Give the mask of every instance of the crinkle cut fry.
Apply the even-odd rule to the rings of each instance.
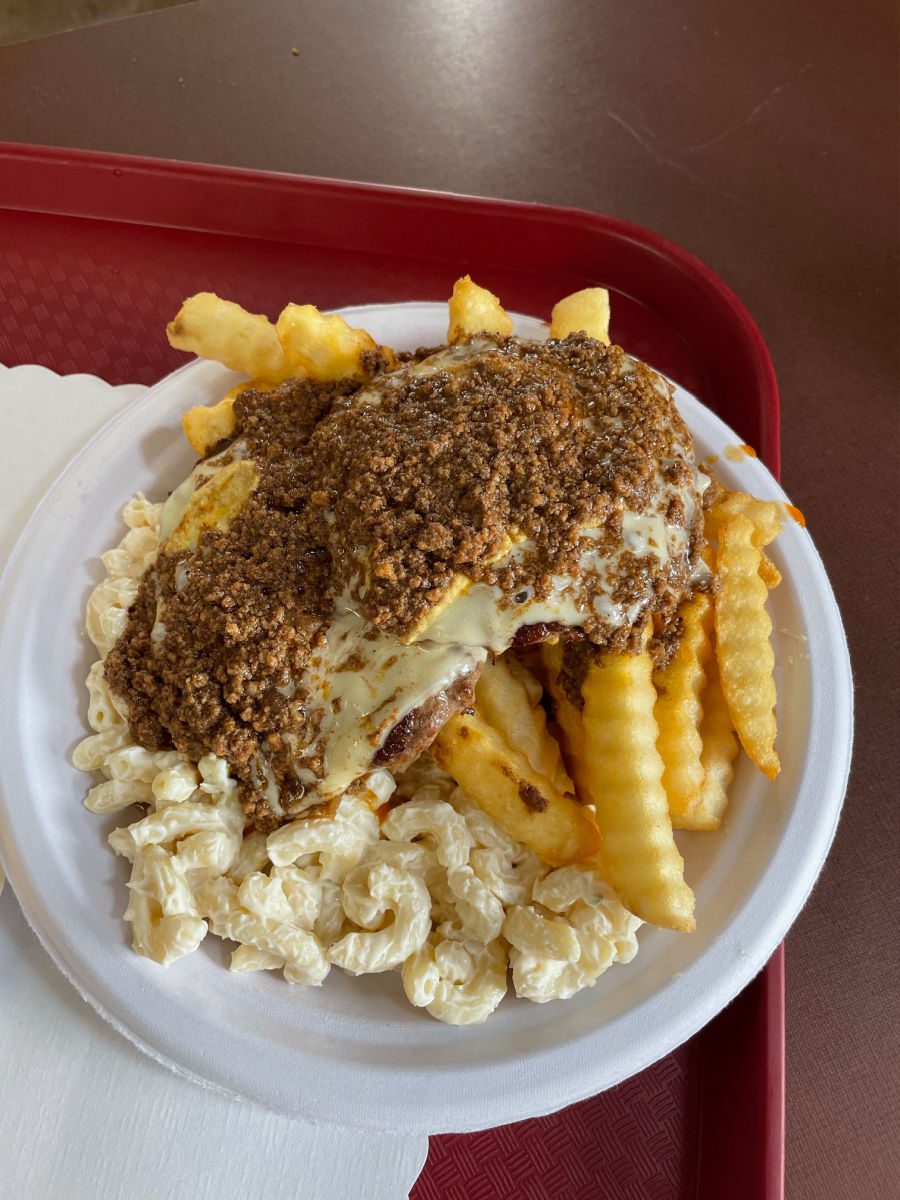
[[[179,311],[165,330],[171,347],[197,354],[201,358],[217,361],[252,378],[257,376],[276,383],[290,377],[291,369],[275,328],[264,314],[250,314],[238,304],[221,298],[213,293],[201,292],[186,299]]]
[[[705,530],[707,538],[713,541],[718,540],[723,526],[737,516],[747,517],[753,528],[753,543],[760,549],[774,541],[782,531],[784,506],[780,502],[760,500],[744,492],[726,491],[705,515]]]
[[[552,311],[550,334],[551,338],[563,338],[574,333],[582,332],[604,343],[609,344],[610,303],[608,290],[594,287],[585,289],[567,296],[557,302]]]
[[[703,713],[703,697],[707,679],[707,667],[712,655],[713,612],[711,599],[706,593],[697,593],[679,608],[682,625],[682,637],[668,664],[652,676],[658,694],[654,713],[659,729],[657,747],[664,765],[663,783],[668,799],[670,816],[675,825],[689,811],[692,801],[703,785],[704,773],[702,762],[703,744],[700,729]]]
[[[684,813],[672,820],[675,828],[702,831],[714,831],[720,827],[728,804],[728,789],[734,774],[734,762],[739,746],[722,689],[714,653],[707,666],[707,683],[702,697],[703,715],[700,730],[702,744],[701,763],[703,771],[703,783]]]
[[[455,281],[452,294],[448,302],[449,315],[448,342],[452,344],[478,334],[507,336],[513,333],[513,322],[503,308],[497,296],[477,284],[467,275]]]
[[[574,783],[577,798],[583,806],[595,805],[588,765],[587,737],[583,720],[583,710],[577,707],[566,693],[560,682],[564,643],[560,640],[543,642],[539,648],[546,688],[551,698],[556,732],[561,744],[564,762]],[[601,833],[601,847],[591,858],[590,867],[609,882],[610,876],[604,865]]]
[[[749,756],[770,779],[780,771],[780,763],[774,745],[777,731],[775,713],[774,651],[771,642],[771,620],[766,610],[767,587],[760,574],[761,549],[754,542],[754,525],[748,517],[738,514],[723,522],[719,531],[717,566],[719,590],[715,603],[715,620],[718,665],[724,694],[736,732]]]
[[[261,391],[293,377],[327,381],[349,378],[366,379],[379,362],[389,367],[397,366],[397,358],[393,350],[378,345],[366,331],[352,328],[341,316],[321,313],[314,305],[286,305],[274,326],[265,315],[249,313],[238,304],[211,293],[199,293],[186,299],[167,329],[168,340],[174,348],[196,353],[199,357],[215,361],[249,376],[251,381],[233,389],[216,405],[196,406],[183,416],[184,433],[193,448],[202,458],[217,444],[233,436],[237,424],[233,408],[235,395],[249,386]]]
[[[603,841],[603,868],[625,907],[644,921],[667,928],[689,932],[695,928],[693,893],[684,880],[683,861],[674,841],[666,794],[663,785],[663,763],[655,746],[658,732],[654,714],[656,695],[652,680],[652,661],[646,650],[638,654],[606,654],[590,666],[582,686],[590,799],[596,806],[597,822]]]
[[[553,702],[553,711],[562,746],[565,765],[574,782],[578,798],[583,804],[591,802],[589,796],[589,782],[586,769],[586,744],[581,712],[566,695],[560,684],[563,650],[563,642],[545,642],[539,647],[546,679],[546,685]]]
[[[206,457],[214,447],[233,438],[237,425],[237,418],[234,409],[235,400],[243,391],[270,391],[275,385],[258,377],[245,383],[238,384],[231,388],[219,402],[213,405],[198,405],[187,411],[182,417],[182,426],[186,439],[201,459]]]
[[[380,347],[366,330],[352,328],[340,314],[323,314],[313,305],[286,305],[277,319],[276,329],[293,375],[326,382],[349,378],[366,379],[372,372],[367,366],[368,357],[383,352],[395,367],[397,361],[393,351]]]

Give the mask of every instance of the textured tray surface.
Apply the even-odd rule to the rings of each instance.
[[[122,197],[122,221],[115,221],[117,180],[129,178],[128,162],[79,160],[53,174],[57,187],[37,195],[47,181],[33,174],[7,175],[0,185],[0,362],[38,361],[60,372],[91,371],[113,382],[153,382],[180,363],[166,344],[162,327],[185,295],[205,288],[236,297],[248,307],[272,313],[291,297],[324,306],[443,295],[461,267],[478,275],[516,310],[546,313],[555,298],[587,282],[614,281],[614,337],[680,381],[757,446],[775,471],[778,465],[777,396],[764,393],[765,372],[729,387],[724,364],[706,353],[702,328],[696,341],[688,340],[693,325],[678,326],[677,278],[665,299],[648,291],[650,261],[637,255],[641,269],[630,279],[627,251],[611,267],[610,249],[615,240],[577,214],[503,206],[488,209],[492,229],[464,253],[466,220],[478,215],[479,204],[425,194],[388,193],[379,209],[377,189],[371,195],[372,226],[356,234],[369,243],[345,249],[329,221],[329,189],[364,213],[367,199],[362,188],[304,185],[296,195],[297,209],[307,215],[320,205],[322,240],[317,243],[315,227],[289,227],[284,241],[270,228],[244,237],[234,227],[234,175],[202,172],[190,182],[163,169],[140,167],[140,186]],[[783,1147],[781,973],[770,966],[730,1009],[674,1055],[610,1092],[552,1116],[474,1135],[434,1139],[429,1162],[413,1194],[422,1197],[713,1197],[730,1151],[742,1152],[744,1168],[731,1191],[735,1197],[778,1196]],[[720,1097],[726,1087],[743,1095],[744,1132],[725,1126],[709,1141],[702,1134],[723,1116],[704,1107],[704,1092]],[[272,204],[272,193],[294,182],[281,177],[242,190],[250,210]],[[154,204],[195,229],[150,228]],[[729,1051],[735,1072],[714,1052],[718,1028],[729,1022]],[[206,196],[206,231],[196,231],[197,196]],[[104,220],[58,215],[58,210],[88,213],[92,207]],[[50,212],[2,211],[2,205],[50,209]],[[522,239],[527,231],[532,239],[523,270]],[[409,256],[401,256],[405,220]],[[253,220],[241,209],[246,236]],[[564,250],[554,262],[554,239]]]

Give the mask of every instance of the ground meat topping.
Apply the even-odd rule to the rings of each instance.
[[[321,769],[321,751],[314,748],[318,714],[299,681],[314,648],[323,641],[333,603],[327,529],[320,509],[309,504],[307,450],[310,432],[349,387],[292,382],[269,392],[246,391],[236,399],[237,433],[244,454],[260,467],[260,484],[228,531],[205,530],[197,552],[183,557],[162,553],[143,578],[124,633],[106,659],[105,674],[111,688],[127,700],[130,728],[137,741],[152,750],[174,746],[196,759],[211,752],[227,759],[241,786],[245,809],[264,829],[278,823],[278,812],[265,797],[276,778],[280,809],[290,812]]]
[[[476,342],[453,350],[443,370],[433,368],[434,359],[378,381],[361,395],[340,401],[312,435],[319,484],[316,501],[335,510],[332,549],[343,586],[351,587],[366,617],[385,632],[404,637],[417,627],[443,595],[456,573],[499,586],[507,599],[523,589],[540,599],[551,595],[553,577],[572,576],[585,549],[583,530],[592,526],[597,551],[622,542],[622,511],[655,512],[666,484],[666,505],[661,514],[673,525],[686,524],[684,503],[671,503],[672,488],[690,489],[694,473],[686,458],[691,440],[660,377],[616,347],[607,347],[581,334],[558,341],[527,343],[510,338],[494,343]],[[645,556],[635,570],[623,569],[617,584],[620,599],[649,604],[655,585]],[[528,556],[504,558],[512,531],[532,548]],[[588,629],[602,641],[610,632],[587,614]],[[684,579],[670,581],[679,592]]]
[[[245,811],[264,830],[298,812],[327,812],[334,799],[324,786],[327,736],[352,692],[336,690],[328,703],[310,664],[327,665],[338,612],[356,619],[356,640],[338,665],[341,672],[362,671],[372,659],[368,639],[378,643],[386,671],[385,638],[409,640],[459,575],[497,590],[498,604],[524,611],[533,600],[552,610],[559,581],[580,575],[587,592],[609,599],[563,620],[524,616],[512,644],[519,648],[558,634],[567,638],[562,684],[574,702],[588,656],[612,649],[634,651],[647,616],[656,614],[658,659],[672,643],[673,618],[699,554],[702,514],[690,438],[660,377],[616,348],[579,335],[547,343],[475,340],[460,346],[400,356],[399,371],[388,357],[370,364],[374,379],[323,385],[297,379],[269,391],[246,390],[235,400],[236,436],[195,485],[206,487],[215,467],[250,459],[259,481],[229,527],[204,530],[195,549],[174,554],[164,548],[143,579],[125,631],[106,659],[106,679],[127,704],[132,733],[147,748],[177,747],[196,759],[211,752],[227,759],[240,785]],[[360,739],[371,765],[404,763],[429,744],[445,721],[470,701],[482,657],[448,659],[446,683],[373,726]],[[680,534],[680,553],[653,552],[656,527]],[[615,577],[603,574],[615,553]]]

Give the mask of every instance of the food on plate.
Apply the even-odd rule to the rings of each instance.
[[[652,681],[653,663],[647,648],[649,625],[643,636],[643,645],[636,653],[605,653],[587,666],[582,686],[588,784],[602,838],[603,858],[612,885],[626,907],[643,920],[669,928],[689,931],[695,927],[693,894],[683,879],[683,861],[674,842],[667,798],[663,783],[664,765],[656,746],[658,731],[654,715],[656,694]]]
[[[776,735],[774,657],[770,636],[772,627],[765,605],[768,588],[760,573],[763,553],[754,542],[754,526],[749,517],[739,515],[722,524],[719,533],[719,546],[716,563],[720,589],[715,618],[718,660],[722,689],[737,734],[749,756],[769,778],[774,778],[781,766],[774,745]]]
[[[462,788],[477,798],[483,810],[502,824],[506,830],[553,866],[589,861],[600,848],[600,838],[593,817],[578,803],[573,792],[561,792],[555,780],[543,775],[532,766],[525,753],[505,739],[502,732],[481,717],[476,706],[474,713],[459,713],[440,731],[432,749],[433,757]]]
[[[673,823],[681,817],[703,785],[705,772],[702,761],[703,743],[700,728],[704,712],[702,700],[707,684],[707,668],[712,655],[712,601],[708,593],[698,592],[680,606],[677,616],[681,623],[680,639],[667,664],[653,672],[653,682],[656,693],[654,715],[658,728],[656,744],[664,765],[663,782]]]
[[[172,530],[168,533],[160,548],[163,553],[169,556],[197,551],[203,533],[208,530],[227,531],[240,514],[260,480],[260,472],[252,461],[238,460],[230,463],[209,479],[205,486],[194,491],[187,506]]]
[[[497,296],[476,284],[467,275],[455,282],[449,302],[449,317],[448,342],[452,344],[462,341],[468,337],[484,334],[505,336],[513,334],[513,322],[503,308]]]
[[[213,293],[203,292],[188,298],[165,331],[172,346],[221,363],[250,377],[279,382],[289,377],[291,372],[287,356],[276,329],[264,315],[250,313],[234,302],[222,299]]]
[[[248,376],[214,403],[187,411],[183,431],[200,461],[163,504],[137,496],[125,508],[126,537],[102,557],[107,575],[87,602],[87,630],[101,656],[88,677],[92,734],[75,751],[76,766],[103,774],[85,801],[93,812],[142,811],[110,835],[111,847],[133,864],[126,915],[137,952],[166,965],[193,951],[210,932],[234,943],[232,971],[280,970],[291,983],[320,985],[334,965],[353,975],[397,971],[408,999],[443,1022],[484,1021],[508,991],[535,1002],[571,996],[635,954],[640,922],[687,932],[700,920],[673,830],[715,830],[722,822],[739,742],[770,779],[777,773],[774,667],[765,597],[781,576],[765,550],[781,530],[782,506],[723,489],[697,461],[667,381],[609,341],[609,296],[603,288],[586,288],[555,305],[547,341],[520,340],[498,298],[466,276],[453,287],[446,346],[399,352],[311,305],[288,304],[274,323],[207,292],[187,299],[168,329],[170,342]]]
[[[551,316],[550,337],[555,338],[565,338],[571,334],[580,332],[609,345],[610,304],[608,290],[601,288],[588,288],[561,299],[554,307]]]
[[[209,406],[200,405],[192,408],[185,413],[182,419],[182,426],[186,437],[191,446],[201,458],[206,457],[214,447],[229,440],[233,436],[236,426],[236,418],[234,412],[234,401],[243,388],[237,386],[215,405]]]
[[[397,357],[391,349],[378,346],[366,331],[352,328],[339,316],[322,314],[315,306],[289,304],[282,311],[276,324],[276,331],[294,377],[304,377],[327,382],[346,379],[365,379],[380,371],[390,370],[397,366]]]
[[[719,828],[728,802],[728,789],[734,774],[734,763],[739,747],[721,685],[718,666],[714,655],[707,665],[705,686],[702,695],[702,717],[700,725],[702,781],[699,788],[677,815],[672,816],[674,829],[714,830]]]

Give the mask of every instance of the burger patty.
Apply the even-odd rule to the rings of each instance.
[[[450,717],[472,703],[480,666],[489,652],[520,651],[556,636],[583,648],[568,658],[636,646],[649,618],[662,631],[688,589],[702,532],[701,495],[690,439],[664,381],[618,349],[577,335],[547,344],[477,338],[363,383],[320,384],[296,379],[268,393],[248,389],[235,400],[235,441],[199,466],[166,505],[160,554],[142,579],[125,629],[105,661],[105,678],[126,706],[133,738],[149,749],[177,748],[196,760],[211,753],[227,760],[247,817],[261,829],[333,807],[338,796],[374,767],[401,768],[427,748]],[[211,481],[231,479],[253,467],[253,486],[213,521],[201,520],[232,494]],[[494,604],[486,626],[459,615],[471,597]],[[180,541],[169,534],[193,514],[195,537]],[[471,587],[453,595],[462,577]]]
[[[458,713],[472,706],[476,682],[482,670],[480,666],[456,681],[448,688],[440,691],[409,713],[393,728],[372,761],[375,766],[398,770],[410,764],[423,751],[429,747],[445,724]]]

